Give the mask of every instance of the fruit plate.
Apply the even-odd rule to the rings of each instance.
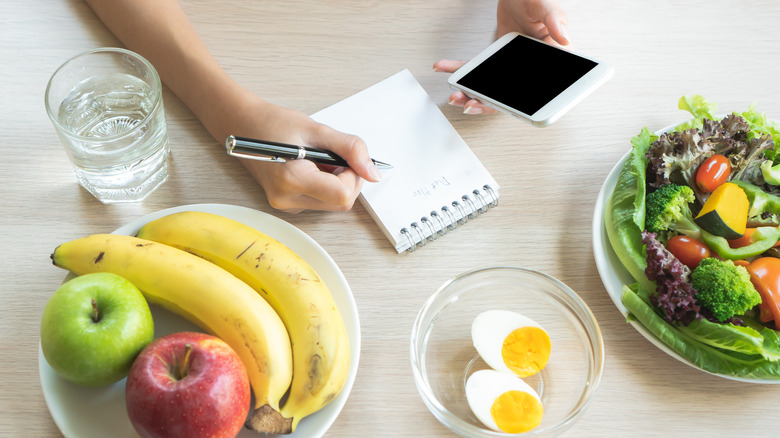
[[[302,231],[287,222],[266,213],[244,207],[220,204],[197,204],[172,208],[156,212],[120,227],[112,234],[134,235],[147,222],[178,211],[200,211],[222,215],[258,229],[286,245],[310,264],[318,273],[329,288],[344,320],[351,347],[350,369],[347,381],[341,393],[323,409],[302,419],[293,434],[283,435],[278,437],[322,437],[333,423],[345,404],[354,382],[358,366],[361,340],[359,319],[355,301],[346,279],[336,264],[320,245]],[[57,426],[66,438],[111,437],[138,437],[127,416],[125,404],[125,380],[100,388],[91,388],[75,385],[59,377],[47,363],[39,346],[39,372],[43,394],[50,412]],[[203,331],[181,317],[155,306],[150,306],[155,323],[155,338],[184,330]],[[260,436],[273,437],[277,435],[259,434],[244,428],[239,434],[238,438],[247,438]]]

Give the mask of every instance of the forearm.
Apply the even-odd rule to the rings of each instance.
[[[229,114],[237,114],[235,107],[232,111],[228,108],[250,98],[250,94],[229,77],[220,67],[193,27],[177,0],[86,0],[101,20],[127,48],[141,54],[155,66],[162,80],[184,103],[204,125],[214,138],[221,141],[228,135],[232,124]],[[255,104],[260,100],[251,95]]]
[[[148,59],[157,69],[163,82],[186,104],[220,144],[231,134],[296,144],[310,145],[331,150],[347,160],[349,167],[336,174],[320,171],[313,162],[305,160],[293,160],[283,165],[247,160],[243,161],[251,174],[263,187],[272,207],[293,213],[308,209],[343,211],[351,208],[360,191],[363,180],[378,181],[380,176],[370,159],[365,144],[357,137],[339,132],[316,122],[302,112],[274,105],[254,95],[241,87],[223,71],[196,32],[176,0],[86,0],[103,22],[127,47]]]

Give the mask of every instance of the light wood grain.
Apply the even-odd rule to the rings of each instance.
[[[614,64],[615,77],[551,127],[539,129],[508,116],[468,117],[447,103],[446,75],[432,72],[432,63],[440,58],[470,58],[493,39],[496,1],[451,0],[357,1],[182,1],[203,39],[226,70],[245,87],[278,104],[313,113],[403,69],[409,68],[502,186],[500,207],[414,254],[398,256],[360,205],[345,213],[304,212],[295,216],[272,211],[261,189],[236,160],[229,158],[181,102],[167,90],[164,98],[173,154],[172,177],[162,188],[141,204],[104,206],[79,187],[43,107],[43,95],[50,73],[69,56],[92,47],[120,45],[81,1],[13,0],[4,2],[0,22],[1,143],[0,225],[4,235],[0,261],[0,350],[4,355],[0,380],[0,436],[59,436],[40,392],[37,362],[40,311],[65,274],[50,264],[49,255],[58,243],[95,232],[110,232],[121,225],[156,210],[191,203],[224,203],[250,207],[278,216],[306,232],[329,252],[351,285],[360,314],[363,344],[357,379],[347,404],[327,435],[335,437],[387,437],[452,436],[426,409],[416,391],[409,362],[409,335],[415,315],[426,298],[444,281],[472,267],[512,265],[538,269],[563,281],[584,297],[602,327],[606,351],[606,370],[592,405],[566,436],[585,437],[666,436],[767,437],[776,435],[780,387],[740,383],[706,375],[660,352],[627,324],[608,296],[597,273],[592,252],[591,224],[596,196],[606,175],[629,147],[628,140],[642,128],[659,129],[686,117],[675,106],[680,95],[699,93],[718,103],[722,111],[741,110],[754,102],[769,115],[780,120],[779,45],[780,4],[775,1],[600,1],[562,0],[576,49]]]

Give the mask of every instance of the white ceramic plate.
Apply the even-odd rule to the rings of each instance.
[[[607,236],[604,221],[604,213],[616,184],[622,168],[630,153],[630,150],[612,169],[602,186],[597,198],[595,207],[592,227],[594,256],[599,274],[610,297],[621,313],[625,316],[629,313],[621,299],[622,288],[623,284],[631,284],[636,282],[620,261],[614,251]],[[638,321],[633,320],[629,323],[643,336],[662,351],[688,365],[700,370],[702,369],[677,353],[656,337]],[[757,383],[780,384],[778,380],[753,379],[701,371],[724,378],[744,382]],[[677,125],[672,125],[656,133],[659,134],[667,131]]]
[[[114,234],[134,235],[147,222],[178,211],[201,211],[223,215],[258,229],[286,245],[310,264],[329,287],[346,325],[351,348],[351,364],[347,382],[339,395],[323,409],[301,420],[294,433],[279,437],[322,437],[332,424],[343,407],[352,388],[358,367],[361,340],[358,314],[353,295],[344,276],[330,256],[314,240],[297,228],[280,219],[262,212],[243,207],[218,204],[198,204],[167,209],[148,215],[117,229]],[[126,414],[124,380],[107,387],[97,388],[80,387],[59,377],[47,363],[39,347],[39,373],[44,397],[55,423],[66,438],[138,437]],[[203,331],[181,317],[151,305],[155,326],[155,337],[186,330]],[[244,428],[239,434],[240,438],[272,437],[277,435],[261,435]]]

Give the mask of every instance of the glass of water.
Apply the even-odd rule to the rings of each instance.
[[[80,184],[103,203],[141,201],[167,180],[169,149],[160,78],[153,66],[140,55],[121,48],[98,48],[78,55],[67,61],[54,72],[47,86],[45,97],[46,110],[64,146]]]

